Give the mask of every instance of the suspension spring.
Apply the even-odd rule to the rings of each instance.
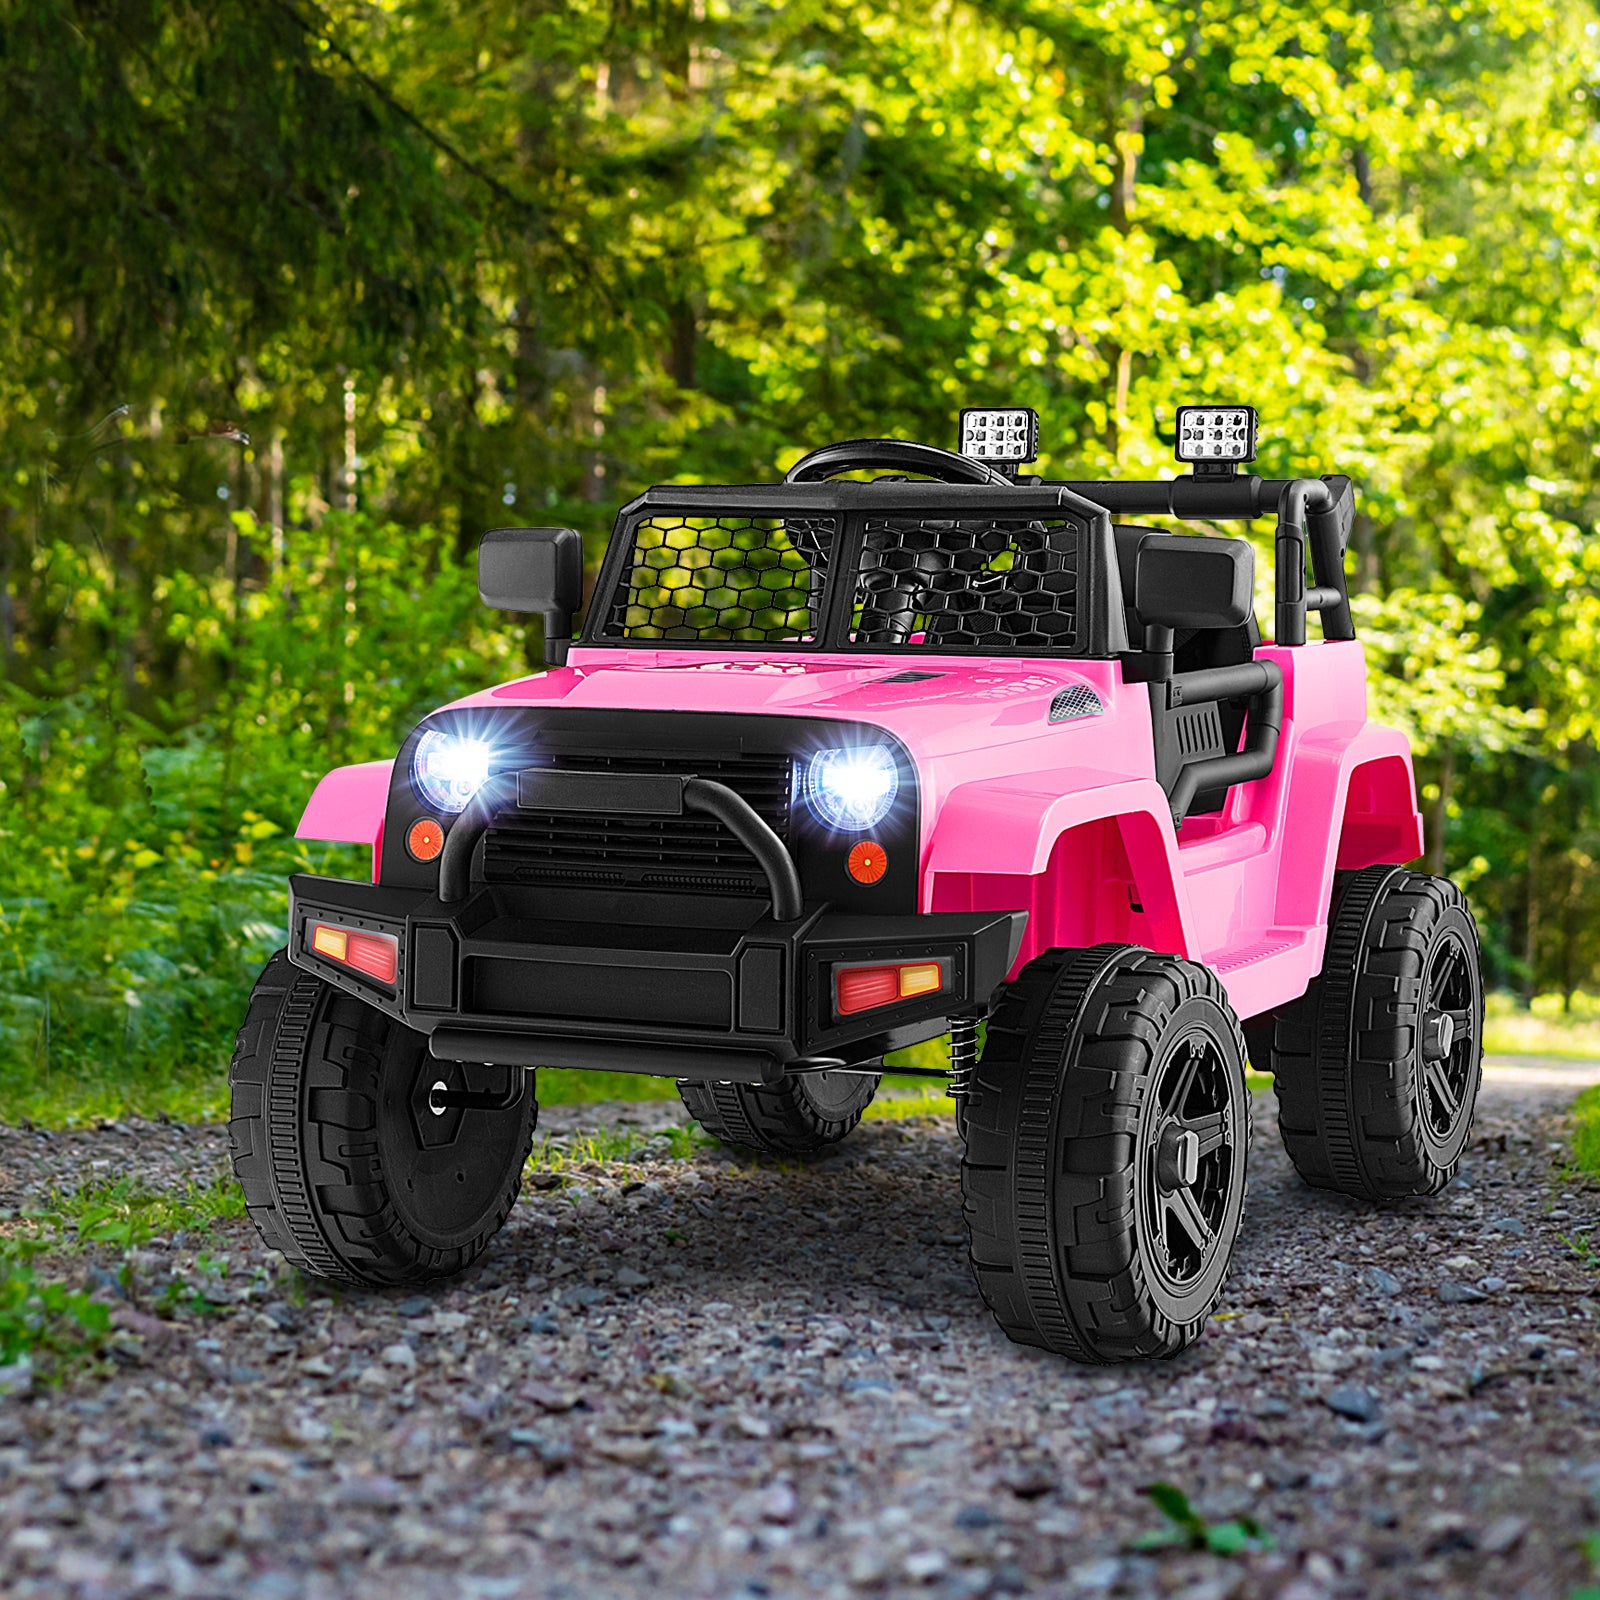
[[[946,1093],[947,1097],[958,1100],[970,1092],[978,1058],[978,1018],[970,1016],[952,1017],[949,1056],[950,1078]]]

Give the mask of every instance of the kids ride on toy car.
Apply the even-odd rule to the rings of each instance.
[[[721,1140],[794,1157],[821,1151],[849,1134],[874,1094],[886,1052],[948,1034],[973,1270],[983,1297],[1012,1339],[1098,1363],[1176,1354],[1198,1338],[1219,1300],[1242,1215],[1250,1121],[1245,1056],[1274,1076],[1287,1151],[1308,1183],[1375,1200],[1438,1192],[1457,1172],[1479,1086],[1483,997],[1474,920],[1453,884],[1406,869],[1422,843],[1407,741],[1371,721],[1343,571],[1354,498],[1346,476],[1270,481],[1250,473],[1256,418],[1248,407],[1182,407],[1178,454],[1193,470],[1167,481],[1045,482],[1019,471],[1035,455],[1036,417],[1021,408],[963,413],[961,453],[889,439],[833,444],[804,458],[776,485],[652,487],[621,510],[578,638],[568,637],[584,589],[580,537],[570,529],[500,529],[482,540],[479,589],[490,606],[543,614],[549,669],[428,714],[389,761],[331,771],[307,805],[300,836],[372,846],[372,882],[292,878],[288,943],[257,984],[232,1065],[234,1164],[263,1239],[310,1273],[388,1286],[454,1274],[480,1256],[514,1204],[534,1125],[536,1065],[670,1075],[691,1115]],[[1254,550],[1244,539],[1158,531],[1127,518],[1276,519],[1275,638],[1263,645],[1254,613]]]

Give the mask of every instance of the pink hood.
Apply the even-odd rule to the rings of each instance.
[[[771,715],[860,721],[880,726],[900,737],[919,763],[1043,738],[1058,744],[1065,725],[1049,721],[1052,702],[1066,688],[1092,689],[1109,714],[1121,679],[1116,663],[1103,661],[1011,660],[946,656],[836,655],[782,659],[705,651],[621,651],[575,648],[569,664],[466,697],[454,706],[489,708],[502,705],[567,705],[575,708]],[[1082,720],[1105,727],[1106,716]]]
[[[1068,784],[1076,791],[1151,775],[1151,738],[1147,698],[1124,688],[1118,662],[1031,660],[897,654],[773,658],[730,652],[574,649],[567,665],[470,696],[455,706],[564,705],[581,708],[833,718],[878,726],[900,738],[918,766],[924,849],[946,798],[964,784],[1022,774],[1043,774],[1054,793]],[[1051,705],[1063,690],[1092,690],[1103,711],[1051,722]]]

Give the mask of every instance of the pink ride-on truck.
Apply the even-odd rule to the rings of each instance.
[[[299,835],[372,845],[372,882],[292,878],[288,943],[256,985],[232,1065],[234,1164],[263,1239],[309,1273],[380,1286],[459,1273],[481,1254],[514,1205],[535,1122],[537,1065],[670,1075],[691,1115],[720,1140],[793,1157],[822,1151],[850,1133],[874,1095],[885,1053],[948,1034],[972,1264],[981,1293],[1009,1337],[1090,1362],[1174,1355],[1197,1339],[1220,1299],[1242,1213],[1250,1132],[1245,1058],[1274,1076],[1287,1151],[1308,1183],[1376,1200],[1438,1192],[1458,1170],[1480,1078],[1483,998],[1475,923],[1453,884],[1406,869],[1422,848],[1410,755],[1402,735],[1371,723],[1343,570],[1354,497],[1347,477],[1269,481],[1251,474],[1256,416],[1246,407],[1182,407],[1177,452],[1192,471],[1167,481],[1046,482],[1020,471],[1035,455],[1037,419],[1024,409],[963,412],[961,454],[888,439],[836,444],[808,455],[778,485],[653,487],[622,509],[578,637],[568,637],[584,589],[580,537],[570,529],[500,529],[482,541],[479,588],[490,606],[543,614],[549,670],[469,697],[425,717],[392,761],[335,769],[316,788]],[[1138,518],[1277,520],[1274,643],[1260,641],[1249,543],[1140,527]]]

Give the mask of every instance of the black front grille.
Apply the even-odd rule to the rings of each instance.
[[[483,864],[486,882],[612,887],[720,895],[764,895],[769,891],[763,871],[738,839],[718,821],[700,815],[642,816],[633,814],[556,812],[514,809],[500,813],[485,837]],[[745,799],[782,839],[788,836],[793,764],[786,755],[695,757],[677,755],[561,753],[538,764],[569,771],[693,775],[725,784]]]

